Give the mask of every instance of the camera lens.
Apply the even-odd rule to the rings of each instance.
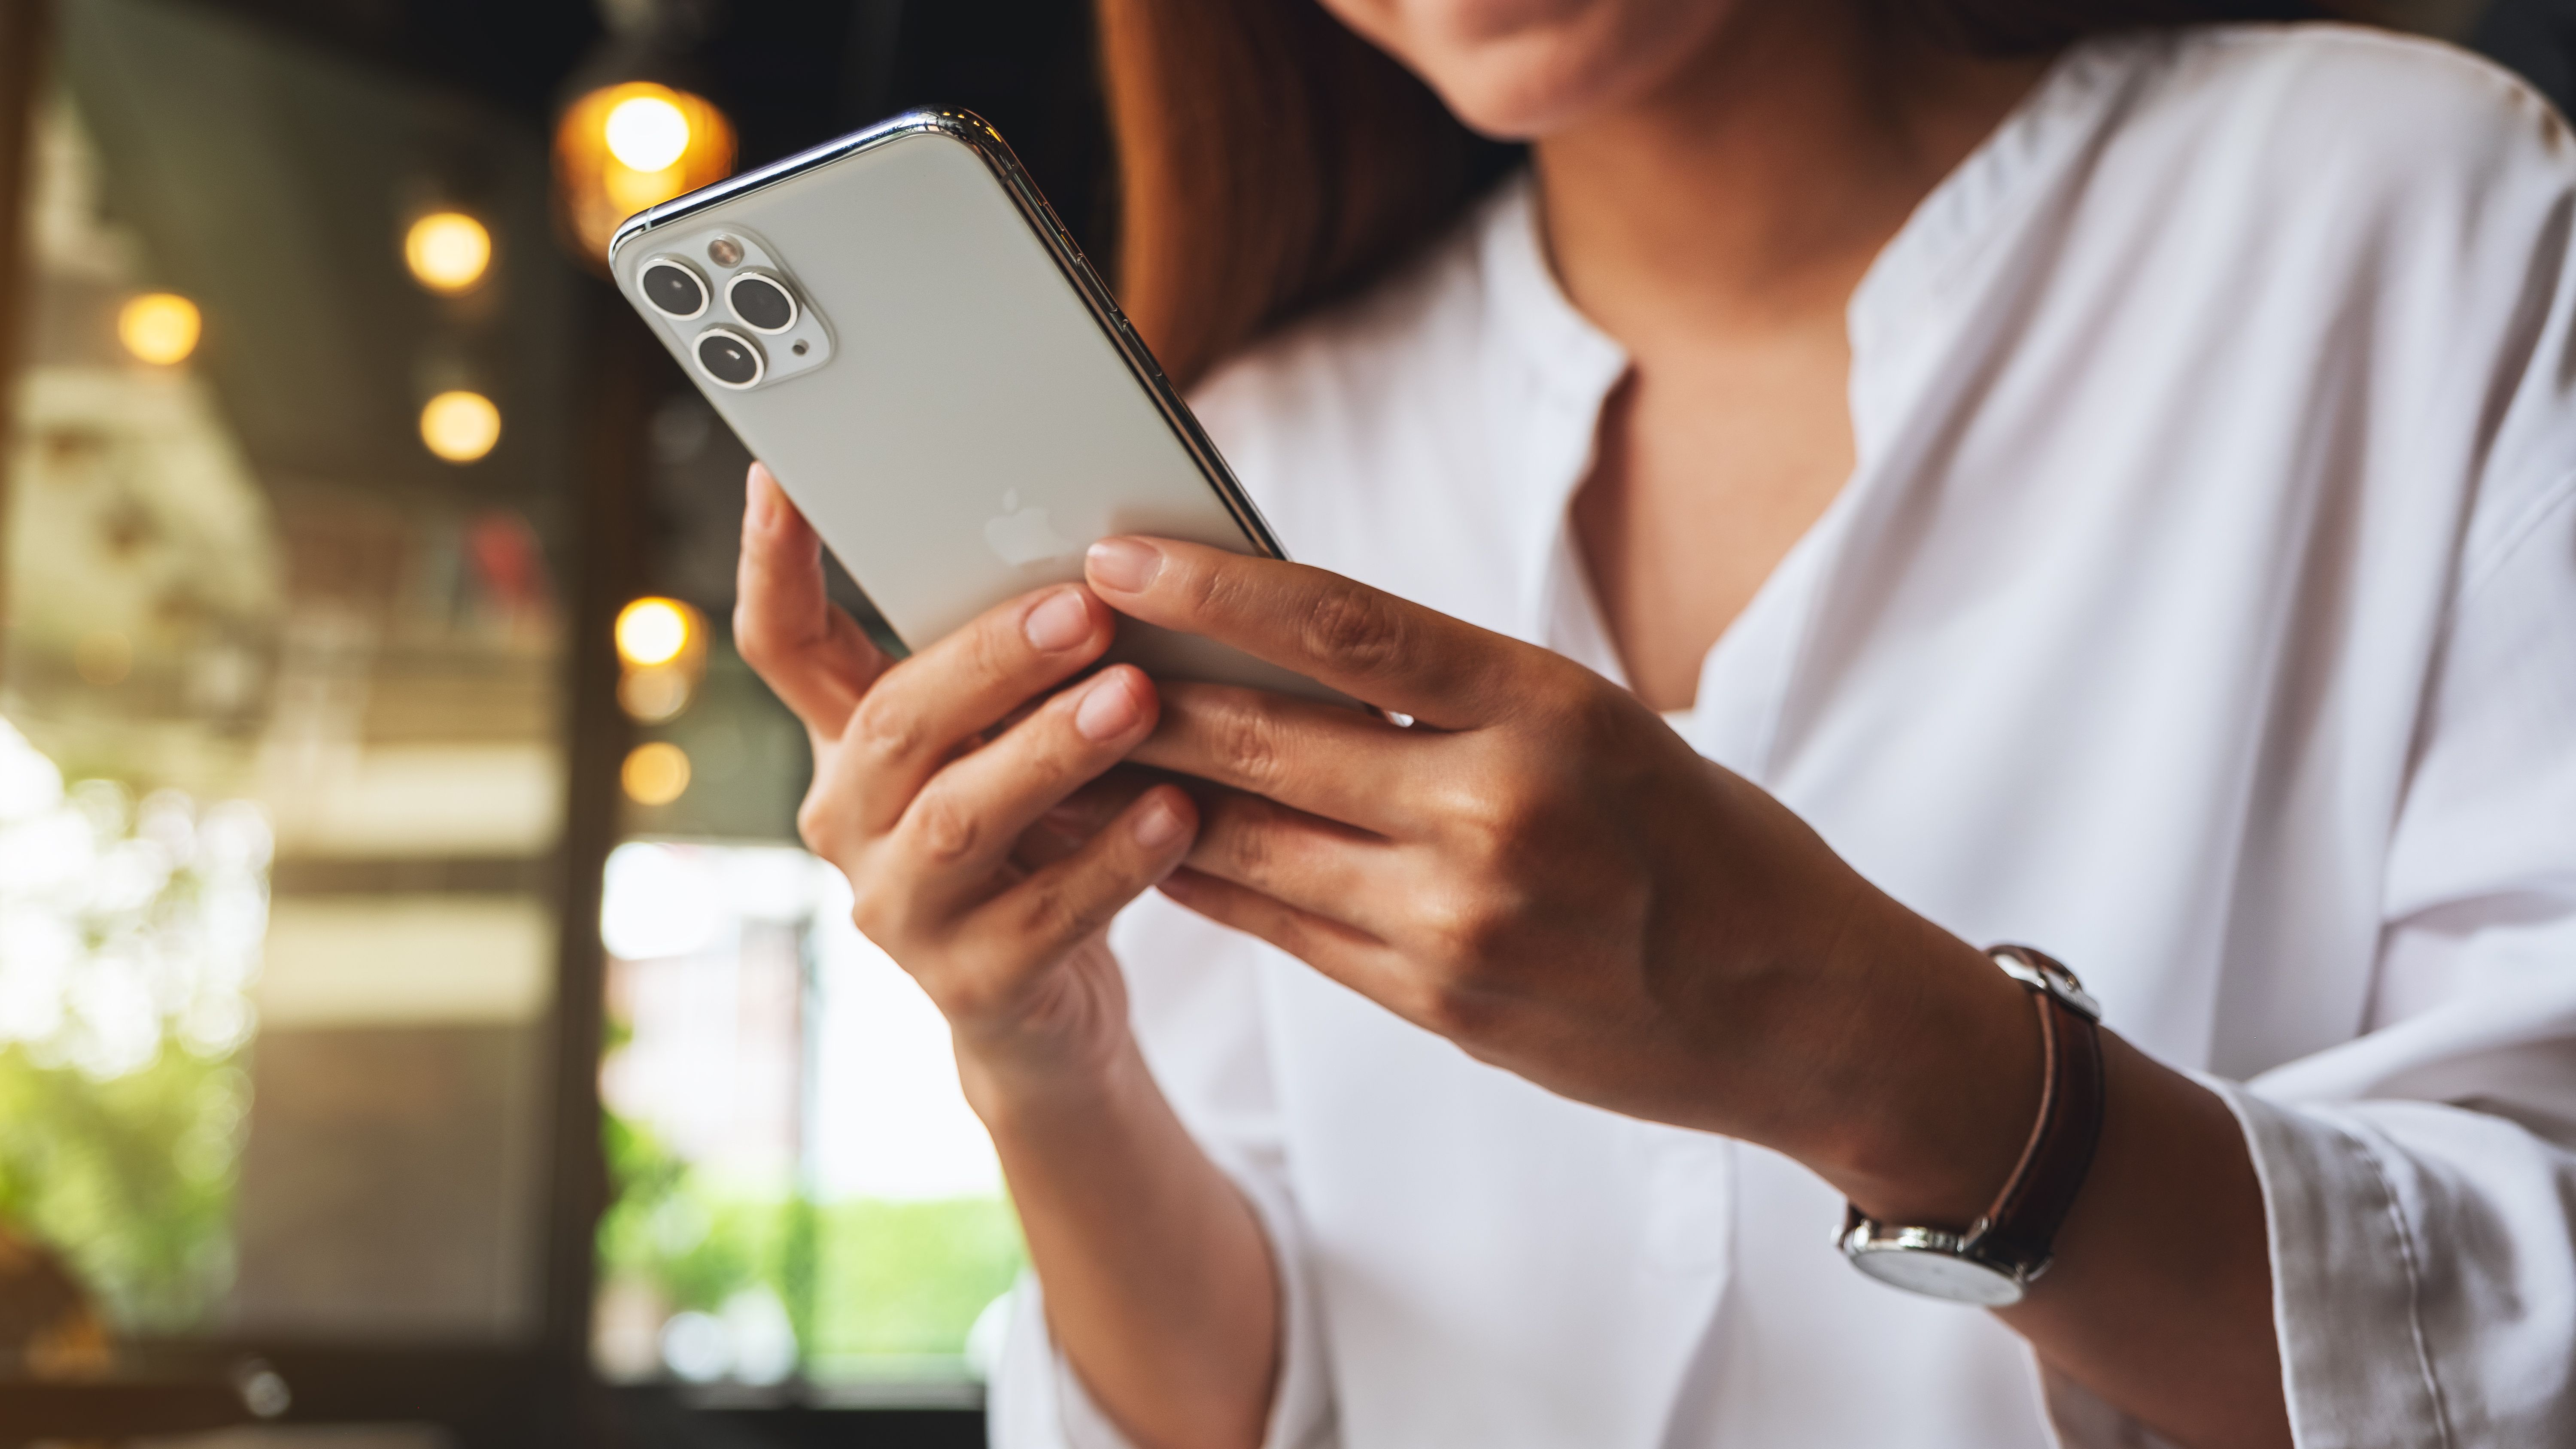
[[[783,332],[793,326],[797,318],[797,305],[782,283],[775,278],[759,272],[743,272],[732,278],[726,288],[728,304],[735,315],[756,330],[767,333]]]
[[[695,352],[701,367],[711,379],[729,388],[747,388],[759,382],[765,371],[765,361],[759,349],[751,340],[724,328],[711,328],[700,335],[695,345]]]
[[[646,264],[639,275],[639,285],[647,300],[664,314],[682,320],[693,318],[705,312],[708,298],[705,285],[695,270],[684,263],[668,258],[655,258]]]

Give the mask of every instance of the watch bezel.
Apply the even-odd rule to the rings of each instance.
[[[1977,1251],[1977,1237],[1984,1224],[1966,1234],[1912,1225],[1888,1226],[1860,1216],[1846,1231],[1839,1246],[1854,1267],[1882,1283],[1921,1295],[1988,1308],[2007,1307],[2023,1299],[2029,1283],[2046,1270],[2045,1261],[2025,1272],[1986,1258]],[[1940,1271],[1929,1273],[1910,1270],[1930,1267],[1937,1263]]]

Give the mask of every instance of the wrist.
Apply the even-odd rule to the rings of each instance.
[[[2044,1062],[2035,1007],[2028,992],[1997,969],[1984,952],[1891,902],[1865,930],[1847,933],[1846,957],[1832,974],[1841,997],[1832,1102],[1790,1151],[1846,1195],[1862,1212],[1877,1220],[1964,1229],[1984,1211],[2010,1176],[2040,1110]]]
[[[998,1141],[1013,1134],[1050,1130],[1067,1122],[1114,1111],[1147,1070],[1132,1040],[1122,1035],[1116,1042],[1074,1046],[1059,1044],[1037,1052],[1020,1045],[978,1048],[960,1039],[956,1053],[960,1085],[969,1106]]]

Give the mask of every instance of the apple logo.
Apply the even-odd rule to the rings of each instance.
[[[1062,556],[1074,551],[1077,546],[1063,537],[1055,528],[1045,507],[1021,506],[1016,488],[1004,493],[1001,502],[1002,513],[986,522],[984,533],[989,547],[1006,562],[1016,566]]]

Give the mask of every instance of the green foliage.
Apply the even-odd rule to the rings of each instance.
[[[1024,1260],[1024,1250],[1009,1203],[996,1198],[965,1198],[923,1202],[847,1201],[820,1208],[819,1276],[814,1302],[815,1334],[810,1356],[826,1358],[884,1354],[958,1354],[979,1311],[1010,1287]]]
[[[610,1114],[604,1139],[618,1191],[598,1236],[602,1278],[650,1284],[671,1310],[717,1311],[735,1292],[765,1284],[788,1306],[808,1363],[888,1355],[949,1356],[960,1354],[976,1315],[1013,1282],[1025,1258],[1015,1218],[1005,1200],[981,1197],[919,1202],[857,1200],[811,1206],[788,1194],[729,1191],[715,1186],[660,1144],[647,1129]]]
[[[735,1292],[763,1281],[778,1287],[786,1216],[778,1199],[713,1191],[645,1128],[611,1113],[604,1116],[604,1144],[618,1189],[616,1200],[602,1220],[598,1236],[602,1277],[621,1277],[653,1284],[674,1310],[715,1311]]]
[[[59,1250],[121,1331],[173,1332],[202,1327],[229,1285],[232,1270],[229,1216],[238,1150],[249,1094],[247,1076],[233,1063],[166,1049],[141,1070],[102,1083],[73,1068],[37,1066],[22,1047],[0,1050],[0,1213]]]

